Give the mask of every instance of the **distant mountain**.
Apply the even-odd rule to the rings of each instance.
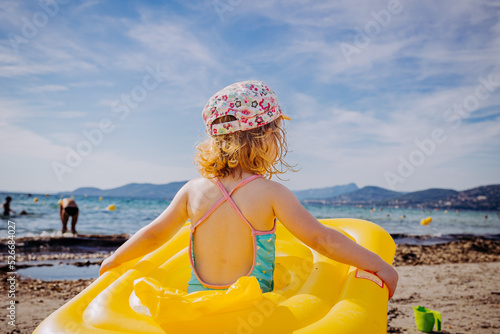
[[[412,206],[420,208],[462,209],[479,210],[500,210],[500,185],[491,185],[487,186],[483,186],[459,192],[454,190],[446,189],[431,189],[409,193],[380,204],[392,206],[396,205],[401,206]]]
[[[181,182],[174,182],[166,184],[158,185],[147,183],[132,183],[116,188],[105,190],[93,187],[89,187],[79,188],[70,193],[76,195],[116,197],[127,197],[150,198],[163,198],[172,199],[178,191],[187,181],[183,181]]]
[[[95,187],[85,187],[79,188],[69,193],[76,195],[100,196],[115,197],[130,197],[153,198],[173,198],[178,191],[187,181],[180,182],[175,182],[167,184],[158,185],[147,183],[132,183],[116,188],[103,190]],[[359,189],[353,182],[346,185],[336,186],[326,188],[302,190],[294,192],[297,197],[301,200],[308,199],[327,198]]]
[[[95,187],[81,187],[83,188],[79,188],[72,192],[72,194],[79,195],[97,196],[101,196],[102,194],[105,190],[100,189]]]
[[[462,209],[481,210],[495,210],[500,211],[500,184],[498,185],[481,186],[464,191],[462,191],[452,196],[446,197],[444,204],[454,208]]]
[[[359,189],[356,184],[352,183],[348,183],[350,184],[324,188],[308,189],[309,190],[294,191],[294,193],[299,200],[304,200],[325,199],[330,198],[335,196],[354,191]]]
[[[402,193],[385,189],[383,188],[372,186],[366,186],[361,189],[351,192],[344,194],[328,199],[329,202],[336,203],[350,203],[354,204],[365,203],[367,204],[377,202],[391,198],[393,198],[401,195]]]
[[[403,207],[428,208],[453,209],[488,210],[500,211],[500,185],[490,185],[488,186],[483,186],[459,192],[451,189],[440,189],[436,188],[408,193],[402,193],[389,190],[383,188],[368,186],[358,190],[329,198],[317,199],[310,201],[305,199],[304,203],[318,203],[340,205],[360,205],[394,206]]]
[[[452,197],[458,194],[460,192],[449,189],[445,189],[434,188],[425,190],[413,192],[398,196],[389,200],[382,204],[389,205],[397,205],[402,206],[415,205],[434,206],[434,204],[444,204],[443,200],[445,203],[447,198]]]
[[[495,210],[500,211],[500,185],[491,185],[478,187],[460,192],[450,189],[440,189],[436,188],[407,193],[398,192],[374,186],[367,186],[360,189],[353,182],[345,185],[323,188],[303,190],[294,192],[297,198],[305,203],[315,203],[339,205],[370,205],[427,208],[487,210]],[[158,185],[147,183],[132,183],[116,188],[105,190],[93,187],[79,188],[72,192],[66,192],[61,194],[115,197],[158,198],[172,199],[178,191],[187,181]]]

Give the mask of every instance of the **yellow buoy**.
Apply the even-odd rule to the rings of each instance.
[[[112,204],[108,206],[107,209],[107,210],[111,211],[115,211],[116,208],[114,204]]]
[[[99,200],[102,201],[103,199],[102,195],[100,198],[99,196]]]
[[[427,218],[422,219],[420,224],[423,225],[427,225],[432,222],[432,218],[431,217],[427,217]]]
[[[36,196],[33,200],[34,202],[38,202],[38,198]]]

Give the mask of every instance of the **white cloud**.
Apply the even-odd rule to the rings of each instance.
[[[104,188],[109,188],[123,185],[132,182],[166,183],[196,177],[195,167],[187,168],[181,165],[160,165],[138,160],[133,157],[125,157],[106,150],[101,147],[93,147],[88,155],[80,155],[81,161],[74,166],[68,164],[67,159],[74,162],[80,159],[68,158],[70,154],[65,145],[57,145],[47,138],[20,127],[0,122],[0,154],[4,159],[0,169],[0,173],[5,176],[0,183],[0,190],[37,191],[43,192],[69,190],[85,186],[94,186]],[[80,143],[83,139],[70,133],[55,133],[50,136],[56,137],[65,142],[74,142],[78,139]],[[69,168],[56,172],[53,167],[54,161]],[[79,152],[77,146],[73,145],[71,149]],[[58,172],[62,182],[58,181]]]
[[[43,117],[59,119],[70,118],[79,118],[85,116],[86,112],[72,110],[60,110],[64,103],[60,100],[56,99],[42,99],[38,100],[32,96],[32,91],[26,95],[30,98],[22,98],[0,97],[0,121],[9,122],[12,124],[22,124],[25,126],[32,125],[32,121]]]
[[[61,45],[61,50],[54,47],[52,40],[58,41],[65,40],[70,44],[70,39],[55,34],[47,39],[42,36],[29,42],[26,46],[26,49],[13,56],[2,57],[7,61],[0,63],[0,76],[9,78],[26,76],[51,74],[55,73],[59,74],[67,72],[96,70],[95,66],[87,61],[70,55],[72,51],[73,53],[79,55],[86,52],[82,50],[62,50],[70,45]],[[0,47],[0,54],[9,54],[13,52],[9,47],[5,47],[5,42]],[[45,46],[46,43],[52,45],[52,47]]]
[[[115,83],[110,81],[101,80],[97,80],[95,81],[85,81],[70,83],[69,86],[78,88],[85,87],[111,87],[115,86]]]
[[[141,161],[133,157],[124,157],[108,152],[101,151],[95,152],[85,158],[80,167],[75,168],[74,171],[63,176],[64,179],[63,184],[70,189],[85,186],[93,186],[106,189],[107,188],[117,187],[131,182],[146,183],[167,183],[175,181],[186,180],[197,176],[194,167],[188,168],[174,164],[170,165],[160,165],[151,163],[147,161]]]
[[[2,144],[0,147],[0,155],[14,157],[28,157],[35,160],[38,159],[45,161],[59,157],[63,153],[63,148],[54,144],[46,138],[24,128],[3,122],[0,125],[0,141]]]
[[[427,143],[431,154],[425,157],[425,163],[421,166],[417,166],[415,173],[398,186],[398,190],[422,189],[426,187],[454,186],[450,180],[452,174],[447,175],[441,170],[446,166],[451,169],[459,168],[457,174],[463,178],[469,166],[483,163],[474,179],[486,172],[482,169],[488,169],[487,162],[494,157],[488,155],[498,151],[498,145],[500,137],[500,124],[493,122],[469,122],[468,119],[476,116],[482,109],[470,113],[470,117],[464,118],[455,130],[456,122],[447,122],[443,117],[444,111],[452,107],[454,103],[462,103],[466,97],[474,94],[476,86],[458,87],[426,94],[409,94],[393,100],[392,110],[382,110],[375,105],[369,111],[346,110],[325,105],[314,106],[318,110],[327,111],[302,120],[298,123],[290,122],[288,127],[290,147],[293,151],[292,157],[303,163],[310,180],[295,176],[297,180],[294,189],[305,188],[327,184],[341,184],[354,181],[362,185],[374,185],[389,187],[384,177],[386,171],[397,173],[400,156],[408,160],[412,152],[423,149],[416,142]],[[482,102],[480,108],[499,106],[498,95]],[[443,131],[444,142],[434,142],[433,131]],[[460,183],[469,184],[461,189],[475,185],[466,178]],[[307,96],[299,99],[306,101],[313,99]],[[497,115],[494,111],[484,115]]]
[[[77,111],[59,111],[53,113],[53,118],[68,119],[81,118],[87,115],[87,112]]]
[[[28,111],[24,102],[23,101],[8,97],[4,97],[0,96],[0,122],[10,122],[10,121],[23,119],[30,116],[34,113]]]
[[[65,86],[61,85],[42,85],[38,86],[33,86],[26,88],[27,91],[33,93],[34,93],[55,92],[68,90],[69,89]]]
[[[87,9],[97,5],[101,2],[97,0],[88,0],[86,1],[81,3],[76,9],[76,11],[81,12],[79,11],[84,11]]]
[[[483,31],[493,20],[498,21],[498,5],[496,11],[491,9],[491,2],[447,1],[436,3],[411,3],[402,0],[403,12],[391,16],[390,22],[385,26],[378,24],[381,30],[373,35],[367,34],[364,28],[366,23],[377,22],[372,13],[387,9],[388,2],[358,1],[354,3],[296,1],[286,7],[274,2],[258,3],[250,9],[255,15],[261,15],[288,25],[291,31],[287,36],[290,40],[285,52],[280,53],[280,61],[294,63],[298,59],[309,62],[313,59],[313,64],[307,64],[306,68],[316,68],[312,73],[320,82],[331,83],[339,82],[361,88],[363,83],[370,84],[383,78],[398,77],[405,74],[412,75],[418,80],[422,80],[440,75],[474,76],[488,65],[500,65],[500,59],[496,56],[500,50],[498,34],[495,34],[496,25],[489,31]],[[356,52],[352,54],[350,63],[346,60],[339,47],[339,43],[349,43]],[[404,66],[407,60],[412,60],[411,67]],[[325,16],[331,20],[322,20]],[[477,30],[483,30],[480,35]],[[361,32],[355,30],[356,26]],[[295,68],[300,70],[300,65]]]
[[[154,52],[156,56],[160,56],[165,57],[165,62],[169,63],[171,62],[176,63],[180,61],[188,61],[206,66],[215,66],[219,63],[213,58],[211,50],[205,45],[204,46],[197,37],[187,30],[183,23],[173,23],[168,21],[160,22],[148,20],[148,16],[144,16],[143,22],[133,25],[128,33],[129,36],[138,41],[144,46],[148,48],[147,53]]]

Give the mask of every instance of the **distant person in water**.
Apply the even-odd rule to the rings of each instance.
[[[10,204],[12,200],[13,199],[9,196],[7,196],[4,203],[2,203],[3,213],[4,216],[9,216],[10,214],[10,212],[15,213],[15,211],[11,209],[10,208]]]
[[[64,198],[59,201],[59,206],[60,216],[62,223],[62,233],[64,234],[67,230],[67,223],[70,216],[72,217],[71,224],[71,232],[76,235],[77,233],[75,228],[78,218],[79,211],[78,207],[76,203],[73,199],[69,198]]]

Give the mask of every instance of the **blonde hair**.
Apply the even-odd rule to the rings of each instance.
[[[287,168],[294,171],[293,167],[283,160],[288,151],[287,143],[284,129],[281,126],[281,117],[276,120],[258,128],[245,131],[238,131],[233,133],[215,136],[210,137],[198,145],[194,160],[198,170],[202,176],[208,178],[223,177],[233,175],[238,169],[241,174],[244,171],[254,174],[259,174],[269,178],[273,176],[285,173]],[[235,120],[234,116],[224,116],[214,121],[214,123],[222,123]]]

